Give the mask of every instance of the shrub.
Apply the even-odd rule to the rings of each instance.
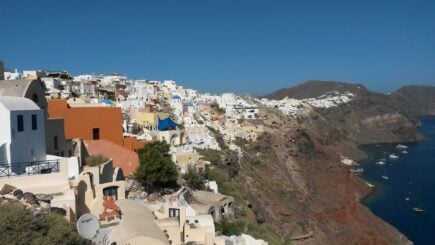
[[[57,214],[52,214],[35,217],[30,211],[26,210],[24,206],[20,204],[2,204],[0,207],[0,235],[2,233],[1,244],[81,244],[84,242],[75,231],[73,225],[69,223],[61,216]]]
[[[190,167],[187,172],[187,173],[183,175],[183,177],[187,182],[187,186],[192,189],[195,190],[204,190],[205,188],[205,178],[202,173],[197,172],[195,169],[195,168]]]
[[[223,218],[220,223],[216,224],[215,225],[215,230],[220,232],[224,235],[226,236],[230,236],[234,235],[238,236],[242,234],[245,226],[245,224],[244,222],[239,220],[233,221],[228,221],[227,219]]]
[[[98,166],[103,163],[107,162],[109,159],[106,157],[102,155],[91,155],[93,156],[86,157],[85,160],[85,164],[89,166]]]

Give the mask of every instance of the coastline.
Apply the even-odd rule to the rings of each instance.
[[[427,244],[429,238],[427,230],[434,227],[434,220],[432,216],[434,196],[431,191],[433,170],[433,163],[434,136],[435,116],[428,116],[418,118],[421,120],[418,129],[418,133],[423,134],[425,139],[421,140],[402,142],[394,142],[374,144],[366,144],[359,146],[359,149],[365,153],[367,156],[357,161],[364,169],[364,173],[358,177],[364,181],[374,185],[371,191],[360,200],[361,204],[368,208],[373,214],[392,226],[407,237],[416,244]],[[395,148],[399,143],[408,146],[407,150],[408,154],[403,154],[401,149]],[[382,158],[388,159],[385,164],[379,165],[375,163]],[[398,155],[399,159],[394,160],[387,157],[392,153]],[[417,214],[413,211],[415,207],[420,208],[425,211]],[[385,174],[389,179],[382,178]]]

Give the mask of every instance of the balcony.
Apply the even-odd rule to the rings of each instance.
[[[55,173],[60,172],[59,164],[59,160],[57,159],[55,160],[50,160],[38,161],[19,163],[13,163],[9,165],[4,164],[0,164],[0,178],[6,178],[18,176],[38,175],[45,174]]]

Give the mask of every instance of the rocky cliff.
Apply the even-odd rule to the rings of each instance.
[[[433,86],[412,85],[403,87],[398,90],[390,95],[389,97],[393,102],[396,106],[396,108],[404,113],[409,115],[416,116],[435,115],[435,87]]]
[[[351,173],[349,167],[339,162],[343,157],[355,160],[363,159],[367,155],[358,148],[362,144],[373,143],[415,141],[423,138],[416,130],[417,120],[398,111],[397,106],[387,95],[370,92],[360,85],[349,85],[338,83],[309,82],[309,83],[290,90],[293,95],[298,94],[299,99],[331,93],[351,92],[356,95],[351,101],[336,107],[325,108],[300,109],[295,117],[285,116],[277,109],[263,108],[260,113],[263,119],[257,122],[264,125],[265,131],[254,143],[239,143],[244,156],[240,159],[238,173],[232,181],[239,184],[243,190],[243,197],[255,214],[260,225],[275,233],[280,238],[281,243],[304,244],[411,244],[409,240],[396,229],[374,215],[359,202],[374,190],[359,177]],[[280,94],[280,99],[290,95]],[[308,91],[307,87],[316,91]]]

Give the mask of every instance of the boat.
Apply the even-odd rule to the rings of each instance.
[[[400,144],[399,144],[395,147],[398,149],[407,149],[408,147],[408,146]]]
[[[385,161],[379,160],[380,161],[376,162],[376,164],[381,165],[385,164]]]
[[[380,176],[384,179],[387,180],[390,178],[387,176],[386,169],[384,169],[384,175]]]
[[[361,173],[365,170],[363,168],[359,168],[357,169],[351,169],[350,171],[353,173]]]
[[[390,159],[394,159],[394,160],[399,158],[400,157],[394,154],[390,154],[389,157]]]
[[[407,197],[406,196],[405,200],[408,201],[411,199]]]
[[[424,210],[420,208],[416,207],[415,206],[412,210],[415,212],[424,212]]]
[[[405,150],[400,153],[404,154],[408,154],[408,151]]]

